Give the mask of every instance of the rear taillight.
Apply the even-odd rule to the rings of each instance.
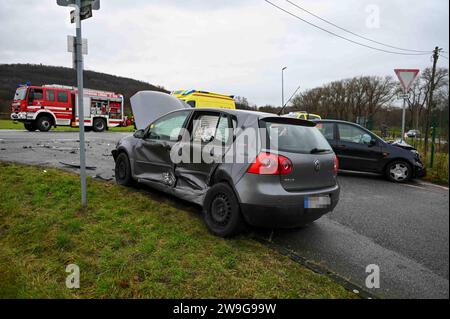
[[[339,163],[338,159],[336,155],[335,154],[333,159],[334,161],[334,165],[333,170],[336,175],[338,172],[339,167]]]
[[[293,169],[293,165],[290,159],[281,155],[272,154],[270,153],[262,152],[257,156],[255,160],[250,166],[246,172],[253,174],[270,175],[285,175],[291,173]]]

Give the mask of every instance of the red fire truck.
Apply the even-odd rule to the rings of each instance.
[[[49,131],[51,127],[62,126],[70,126],[74,127],[79,125],[79,121],[77,103],[77,87],[58,85],[52,85],[32,86],[27,84],[19,86],[16,91],[12,105],[12,110],[11,119],[22,122],[27,130],[32,131],[39,130],[43,132]],[[88,131],[92,129],[97,132],[101,132],[110,127],[122,125],[124,121],[124,100],[123,95],[110,92],[88,89],[84,89],[84,96],[83,100],[85,129]]]

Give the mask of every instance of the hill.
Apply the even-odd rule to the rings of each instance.
[[[13,97],[18,84],[25,83],[29,81],[34,85],[51,84],[58,84],[76,86],[76,71],[70,68],[52,66],[28,64],[0,64],[0,118],[9,118],[10,106]],[[145,82],[123,77],[91,71],[84,71],[84,87],[94,89],[117,92],[124,95],[125,99],[125,114],[131,113],[129,98],[138,91],[145,90],[149,90],[167,92],[163,87],[153,85]]]

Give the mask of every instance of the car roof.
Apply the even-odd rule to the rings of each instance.
[[[341,120],[327,119],[311,119],[310,121],[317,123],[339,123],[351,125],[361,128],[367,131],[371,131],[366,128],[356,123],[348,121]],[[374,134],[373,131],[372,134]]]
[[[333,122],[340,123],[351,124],[358,125],[358,124],[353,122],[341,120],[329,119],[311,119],[311,121],[316,122]]]
[[[249,117],[250,116],[255,117],[259,119],[270,119],[274,121],[280,122],[286,122],[287,124],[307,126],[315,126],[314,122],[307,120],[288,117],[285,117],[272,113],[248,110],[232,109],[207,108],[206,108],[192,108],[196,112],[206,111],[227,113],[228,114],[234,115],[237,117],[245,116]]]

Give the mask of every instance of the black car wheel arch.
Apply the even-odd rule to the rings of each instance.
[[[244,221],[241,214],[238,200],[231,187],[226,183],[221,182],[214,185],[209,189],[205,197],[203,208],[203,214],[206,226],[214,234],[223,237],[231,237],[240,233],[244,227]]]

